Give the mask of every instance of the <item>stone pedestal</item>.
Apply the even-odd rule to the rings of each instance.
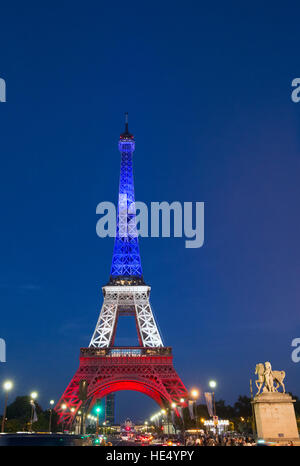
[[[295,402],[290,395],[277,392],[267,392],[256,396],[252,402],[254,409],[256,424],[258,438],[264,439],[266,441],[275,441],[281,443],[286,443],[288,440],[299,441],[299,436],[293,403]]]

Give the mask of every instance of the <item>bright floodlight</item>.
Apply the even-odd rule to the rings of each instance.
[[[62,410],[64,410],[68,407],[67,406],[66,404],[62,404],[61,407]]]
[[[10,381],[8,380],[4,382],[3,385],[4,390],[8,391],[12,389],[13,385],[14,384]]]
[[[54,404],[54,400],[50,400],[50,405],[53,405]]]
[[[184,398],[180,398],[180,402],[183,403],[184,403],[185,399],[184,401]]]
[[[199,391],[197,389],[193,389],[192,388],[191,393],[192,398],[197,399],[199,396]]]
[[[97,406],[96,411],[98,414],[101,410],[101,408],[99,407],[98,408]]]
[[[30,395],[33,400],[37,398],[38,394],[38,393],[34,391],[35,392],[30,393],[32,394]]]
[[[208,382],[210,383],[209,384],[210,388],[216,388],[217,384],[216,381],[212,380]]]
[[[176,408],[176,404],[174,401],[171,405],[172,408]]]

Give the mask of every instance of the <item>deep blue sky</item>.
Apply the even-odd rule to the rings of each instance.
[[[0,380],[11,376],[15,382],[14,396],[38,389],[41,403],[46,406],[50,398],[58,399],[77,368],[79,347],[88,345],[102,302],[101,286],[108,281],[114,240],[96,237],[96,205],[103,200],[117,201],[120,156],[117,149],[118,136],[123,128],[123,112],[129,111],[130,127],[136,138],[134,162],[136,199],[143,201],[205,201],[205,245],[199,249],[185,249],[183,239],[142,239],[140,245],[145,279],[152,287],[152,303],[166,344],[174,347],[176,368],[188,388],[194,385],[206,391],[208,380],[213,377],[218,381],[217,395],[232,403],[240,393],[247,394],[256,362],[270,360],[274,368],[287,370],[287,388],[300,396],[300,366],[291,362],[291,339],[300,336],[299,315],[300,295],[299,288],[300,104],[291,103],[291,80],[299,75],[299,3],[257,2],[214,2],[209,5],[195,1],[109,2],[88,1],[12,2],[1,4],[1,47],[0,76],[7,81],[7,103],[0,103],[1,164],[0,174],[1,231],[0,252],[0,337],[6,338],[8,363],[0,366]],[[118,417],[132,416],[138,419],[151,414],[156,407],[143,396],[121,394],[118,399]],[[125,399],[136,405],[136,410],[126,408]]]

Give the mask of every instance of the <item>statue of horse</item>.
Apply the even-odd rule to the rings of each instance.
[[[279,386],[281,386],[283,390],[283,394],[284,393],[286,392],[284,383],[283,382],[284,379],[286,374],[285,371],[272,371],[273,378],[277,385],[274,387],[276,392],[277,391],[278,391]]]
[[[265,365],[262,363],[258,363],[255,370],[255,374],[257,374],[258,378],[255,382],[256,385],[258,390],[256,394],[257,395],[259,394],[264,384],[266,384],[265,385],[264,391],[272,391],[270,386],[265,382],[267,382],[265,376]],[[274,391],[278,392],[278,388],[281,386],[283,390],[283,393],[285,393],[285,386],[283,382],[284,379],[286,374],[285,371],[273,371],[272,369],[271,373],[273,378],[274,383],[277,385],[273,387]]]

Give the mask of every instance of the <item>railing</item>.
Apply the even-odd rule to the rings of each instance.
[[[80,348],[80,357],[94,357],[96,356],[101,357],[130,357],[153,356],[168,356],[172,355],[172,348],[170,347],[118,347],[98,348],[91,347],[87,348]]]

